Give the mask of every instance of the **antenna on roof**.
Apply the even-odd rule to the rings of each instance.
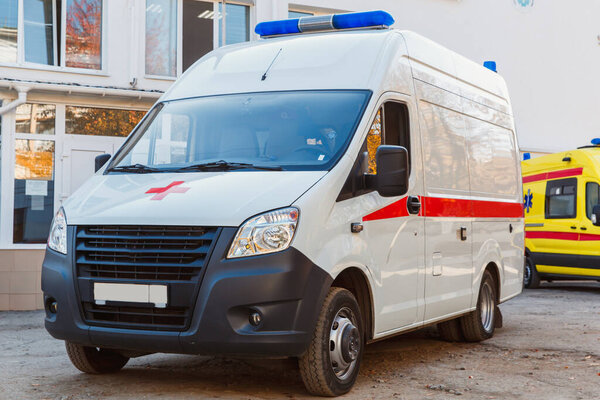
[[[267,76],[268,73],[275,61],[279,55],[282,51],[282,48],[279,49],[279,50],[268,67],[264,74],[262,75],[261,80],[262,81],[266,80]]]

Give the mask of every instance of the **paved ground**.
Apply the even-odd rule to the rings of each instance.
[[[369,345],[356,387],[344,399],[521,399],[599,399],[600,393],[600,283],[551,283],[538,290],[529,290],[502,306],[505,326],[492,339],[480,344],[452,344],[439,341],[434,329],[428,329]],[[153,355],[132,360],[121,373],[107,376],[88,376],[80,373],[70,365],[62,343],[51,338],[43,329],[41,312],[0,312],[0,399],[170,399],[201,398],[252,399],[307,398],[295,363],[291,360],[250,361],[170,355]]]

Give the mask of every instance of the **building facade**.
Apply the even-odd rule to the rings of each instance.
[[[220,1],[198,0],[1,0],[0,8],[0,310],[42,308],[40,273],[46,238],[52,218],[64,200],[94,172],[94,156],[104,153],[114,153],[137,122],[168,87],[200,57],[218,46],[258,39],[253,30],[256,23],[267,20],[370,9],[385,9],[395,17],[395,28],[414,30],[476,61],[494,60],[509,86],[522,150],[537,153],[553,152],[586,144],[593,136],[600,136],[600,117],[596,111],[600,98],[600,79],[596,72],[600,63],[600,33],[594,16],[600,14],[600,3],[592,2],[583,10],[574,3],[530,0],[374,0],[367,3],[357,0],[245,0]]]

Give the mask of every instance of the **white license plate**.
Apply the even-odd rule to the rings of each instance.
[[[167,303],[167,285],[161,285],[126,284],[110,283],[100,283],[94,282],[94,299],[95,303],[101,305],[106,304],[106,301],[134,302],[138,303],[153,304],[157,307],[162,308],[166,307]]]

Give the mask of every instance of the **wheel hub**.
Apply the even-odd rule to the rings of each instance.
[[[353,371],[361,349],[361,342],[360,333],[354,322],[355,318],[350,309],[346,308],[342,308],[336,315],[331,326],[330,335],[330,358],[332,368],[338,378],[343,380],[350,375]]]
[[[483,328],[486,332],[490,332],[493,330],[495,307],[495,303],[494,299],[493,290],[488,282],[485,282],[482,287],[481,292],[481,296],[480,313],[481,321]]]

